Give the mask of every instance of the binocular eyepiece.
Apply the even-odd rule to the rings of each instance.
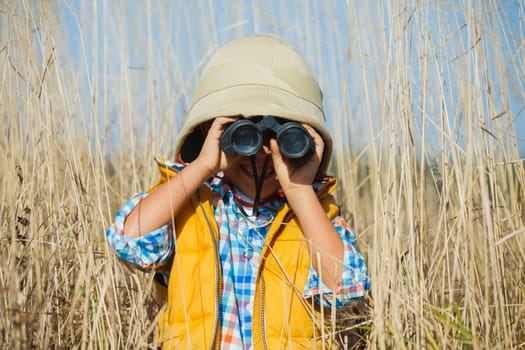
[[[300,123],[291,121],[280,123],[273,116],[264,116],[257,122],[250,119],[240,119],[229,125],[221,137],[220,144],[221,149],[227,154],[238,154],[244,156],[251,156],[257,153],[263,145],[264,138],[263,133],[269,131],[273,132],[282,154],[289,159],[293,159],[308,158],[312,156],[315,150],[313,140],[310,134]]]

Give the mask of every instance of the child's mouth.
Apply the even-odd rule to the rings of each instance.
[[[240,168],[243,173],[247,176],[253,178],[255,177],[253,169],[253,167],[245,165],[242,165]],[[264,175],[264,179],[271,178],[269,177],[274,177],[275,175],[273,168],[267,168]],[[256,169],[257,173],[256,176],[260,176],[263,168],[258,168]]]

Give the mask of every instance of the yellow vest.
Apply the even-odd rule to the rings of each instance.
[[[159,342],[163,349],[207,349],[220,348],[220,315],[216,312],[221,301],[222,283],[220,259],[218,249],[218,228],[214,215],[212,205],[213,194],[207,186],[202,186],[174,220],[176,236],[176,246],[170,274],[167,299],[167,307],[159,321]],[[291,209],[286,205],[277,212],[273,223],[268,231],[262,253],[256,285],[255,301],[253,309],[253,340],[255,349],[305,349],[322,348],[319,329],[321,319],[313,302],[302,297],[308,274],[310,263],[310,256],[308,244]],[[336,187],[336,179],[331,179],[318,193],[328,216],[333,219],[338,213],[338,208],[330,192]],[[175,175],[175,171],[159,164],[161,172],[161,184],[169,177]]]

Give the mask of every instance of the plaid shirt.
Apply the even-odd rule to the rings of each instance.
[[[245,216],[245,211],[235,198],[234,194],[228,182],[218,176],[212,178],[208,183],[214,194],[214,212],[219,228],[219,250],[223,273],[223,288],[221,304],[221,349],[252,349],[252,316],[258,266],[267,231],[271,224],[277,209],[284,205],[285,200],[278,198],[262,206],[256,218]],[[138,238],[131,238],[124,235],[123,226],[126,217],[147,194],[138,192],[117,212],[115,221],[106,232],[107,240],[120,258],[144,271],[158,269],[170,262],[174,251],[175,244],[170,225],[166,225],[150,233]],[[369,281],[364,259],[354,245],[355,237],[342,217],[337,217],[332,221],[344,244],[344,260],[343,277],[341,287],[335,293],[323,284],[313,266],[309,266],[309,275],[304,292],[304,297],[312,297],[329,307],[333,302],[338,307],[351,304],[354,299],[362,297],[369,288]],[[181,171],[180,165],[169,162],[169,166]],[[166,281],[170,273],[163,273]]]

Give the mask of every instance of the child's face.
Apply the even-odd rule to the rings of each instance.
[[[254,199],[256,195],[255,182],[255,178],[253,173],[253,169],[250,157],[242,157],[230,167],[224,171],[224,174],[236,189],[251,198]],[[274,194],[279,189],[280,185],[277,179],[274,171],[273,164],[268,146],[264,145],[255,156],[257,172],[257,176],[260,176],[266,156],[267,158],[268,154],[270,158],[267,163],[265,175],[260,195],[261,200]]]

